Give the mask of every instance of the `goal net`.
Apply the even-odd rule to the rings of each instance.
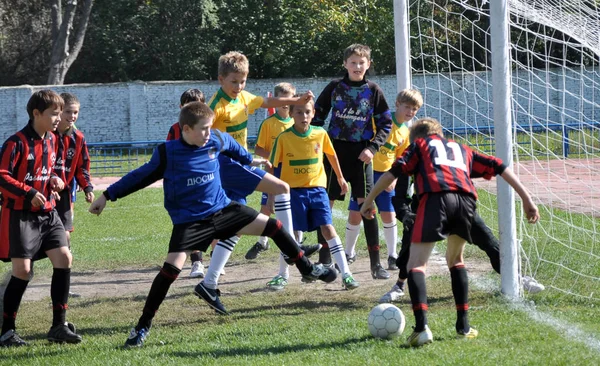
[[[529,225],[517,205],[517,228],[520,247],[520,272],[533,277],[546,286],[548,296],[571,296],[600,300],[600,142],[600,79],[599,66],[600,44],[600,4],[595,0],[509,0],[510,21],[511,92],[514,169],[532,194],[540,209],[541,221],[538,225]],[[444,125],[446,134],[485,153],[495,154],[493,117],[490,33],[490,8],[488,0],[409,0],[409,12],[412,84],[423,93],[426,103],[418,115],[436,117]],[[497,231],[496,181],[486,182],[477,182],[480,193],[479,211],[490,227]]]

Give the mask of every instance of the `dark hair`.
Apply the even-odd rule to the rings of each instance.
[[[60,95],[55,92],[51,90],[41,90],[32,94],[27,104],[27,110],[30,120],[34,120],[33,111],[37,109],[38,111],[43,113],[47,109],[53,107],[58,107],[62,110],[64,106],[64,102]]]
[[[193,88],[187,90],[181,95],[180,100],[180,106],[183,106],[188,103],[193,102],[200,102],[205,103],[205,96],[203,92],[198,89]]]
[[[186,104],[181,108],[179,116],[179,124],[182,129],[185,124],[193,128],[200,120],[214,117],[214,113],[209,106],[201,102],[191,102]]]
[[[80,104],[80,102],[78,98],[73,94],[65,92],[66,93],[62,93],[59,95],[63,98],[64,102],[65,105],[72,104]]]

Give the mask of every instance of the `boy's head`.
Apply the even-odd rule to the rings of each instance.
[[[290,115],[294,120],[294,128],[299,131],[304,132],[308,129],[312,120],[314,116],[315,111],[314,106],[314,101],[312,99],[303,105],[290,105]],[[296,97],[300,95],[294,95]]]
[[[412,120],[416,114],[423,104],[423,98],[421,94],[418,90],[414,89],[403,89],[397,96],[395,105],[396,107],[396,111],[395,115],[398,122],[406,122]]]
[[[33,121],[34,128],[38,133],[43,134],[46,132],[56,130],[60,121],[60,115],[64,106],[64,102],[60,95],[51,90],[41,90],[32,94],[27,104],[27,110],[30,120]]]
[[[352,44],[345,49],[343,66],[348,72],[349,77],[351,81],[359,81],[363,80],[366,73],[370,66],[371,60],[371,50],[368,46],[360,44]]]
[[[193,102],[200,102],[205,103],[205,96],[203,92],[198,89],[193,88],[187,90],[183,92],[180,98],[180,107],[181,107],[188,103]]]
[[[246,82],[249,71],[249,63],[247,58],[239,52],[231,51],[224,55],[220,56],[218,63],[218,80],[224,92],[230,97],[234,99],[238,96],[245,87]]]
[[[296,89],[291,83],[283,82],[278,84],[274,88],[274,97],[280,98],[281,97],[293,97],[296,93]],[[287,117],[289,114],[289,107],[290,106],[286,105],[281,107],[276,108],[276,112],[282,117]]]
[[[417,139],[421,138],[425,138],[431,135],[437,135],[443,138],[443,131],[442,126],[439,121],[434,118],[429,117],[425,117],[418,120],[414,123],[410,129],[410,141],[413,142]]]
[[[59,122],[58,129],[60,132],[64,132],[73,127],[76,122],[77,121],[80,109],[80,103],[78,99],[74,94],[68,93],[61,93],[60,95],[64,101],[64,106],[63,110],[61,114],[61,121]]]
[[[182,130],[184,140],[191,145],[204,146],[210,139],[210,129],[212,126],[214,118],[214,112],[206,104],[199,102],[192,102],[184,105],[181,109],[179,117],[179,124]]]

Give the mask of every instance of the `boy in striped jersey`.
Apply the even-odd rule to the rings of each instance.
[[[32,261],[46,257],[52,262],[53,272],[50,292],[53,312],[53,322],[46,339],[53,342],[81,343],[81,337],[71,330],[65,321],[70,283],[72,257],[69,249],[64,227],[55,208],[55,192],[63,191],[64,183],[53,170],[57,151],[56,140],[52,132],[57,129],[64,103],[60,96],[51,90],[42,90],[32,94],[27,104],[27,110],[30,118],[28,124],[4,143],[0,152],[0,192],[3,198],[0,220],[0,260],[12,262],[12,275],[5,290],[3,302],[3,321],[0,336],[0,346],[5,347],[23,346],[28,344],[16,333],[15,321],[19,306],[30,279]]]
[[[386,142],[375,154],[373,161],[374,180],[376,183],[382,175],[391,168],[394,161],[398,159],[409,145],[409,132],[406,123],[412,120],[424,102],[421,93],[414,89],[405,89],[398,94],[396,100],[396,112],[392,114],[393,123],[391,131]],[[398,238],[395,213],[392,201],[395,194],[395,188],[396,180],[374,199],[382,219],[384,235],[386,241],[388,253],[388,269],[393,270],[399,269],[396,265],[396,244]],[[355,249],[360,227],[361,217],[357,200],[350,198],[348,221],[346,225],[345,250],[349,263],[353,262],[356,257]]]
[[[342,275],[342,284],[345,289],[351,290],[356,288],[360,285],[354,279],[347,263],[342,244],[332,224],[331,209],[329,205],[329,199],[325,188],[327,183],[323,162],[325,154],[336,176],[343,195],[347,192],[348,186],[342,173],[336,153],[326,131],[320,127],[309,125],[314,115],[314,106],[312,101],[302,106],[291,106],[290,110],[295,125],[280,134],[277,138],[272,151],[270,160],[276,170],[276,174],[291,186],[291,208],[294,213],[292,226],[287,230],[311,231],[320,228],[323,235]],[[280,268],[279,273],[268,285],[270,289],[281,290],[287,285],[289,274],[288,265],[280,259]]]
[[[436,241],[447,239],[446,261],[451,275],[452,288],[457,311],[456,331],[459,338],[476,338],[479,332],[470,326],[468,318],[468,276],[463,260],[464,245],[467,241],[472,242],[471,231],[476,210],[477,193],[471,178],[483,177],[487,180],[499,174],[522,198],[523,210],[530,223],[539,221],[539,211],[529,194],[514,173],[499,159],[474,152],[470,148],[443,137],[441,124],[433,118],[424,118],[419,120],[411,127],[410,136],[412,143],[406,150],[403,156],[380,179],[366,198],[361,210],[361,214],[372,217],[372,206],[374,198],[401,174],[415,176],[416,191],[419,195],[419,203],[414,224],[408,263],[408,283],[412,306],[416,322],[413,332],[406,341],[409,346],[420,346],[433,342],[433,336],[427,324],[427,313],[428,309],[425,278],[427,263]]]

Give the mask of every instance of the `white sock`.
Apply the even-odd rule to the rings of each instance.
[[[356,254],[355,249],[358,237],[360,233],[361,224],[353,225],[348,222],[346,223],[345,240],[345,253],[350,257],[352,257]]]
[[[285,260],[282,254],[280,252],[279,261],[279,271],[278,275],[279,275],[285,278],[286,280],[289,279],[289,266]]]
[[[342,245],[340,238],[336,235],[335,237],[327,241],[328,245],[329,245],[329,249],[343,276],[344,275],[351,274]]]
[[[264,247],[267,243],[269,238],[265,236],[260,236],[258,240],[256,241],[258,242]]]
[[[218,279],[222,270],[223,270],[235,246],[240,239],[237,235],[224,240],[219,240],[213,251],[208,269],[205,275],[204,284],[207,288],[216,289],[218,286]]]
[[[293,235],[294,231],[291,211],[290,194],[281,194],[275,196],[275,205],[274,203],[275,211],[275,215],[276,219],[280,221],[287,232]]]
[[[295,236],[297,241],[297,243],[301,243],[303,239],[303,231],[296,230],[295,232]]]
[[[396,258],[397,256],[396,252],[397,248],[398,233],[397,232],[397,225],[395,221],[391,223],[383,223],[383,230],[389,256]]]

